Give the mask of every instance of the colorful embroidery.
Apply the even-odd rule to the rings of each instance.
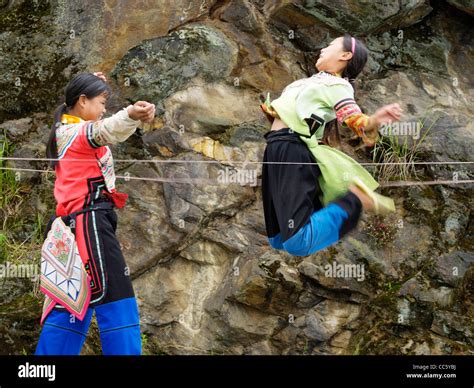
[[[56,129],[56,138],[58,153],[58,159],[62,159],[67,151],[73,143],[79,132],[79,131],[76,125],[63,125]]]
[[[56,138],[58,153],[58,159],[62,159],[67,151],[74,141],[77,136],[79,132],[77,126],[69,124],[76,124],[84,121],[78,117],[66,114],[61,115],[61,122],[63,125],[59,126],[56,130]]]
[[[325,72],[322,71],[318,73],[309,78],[309,80],[318,82],[319,84],[330,85],[346,85],[351,87],[352,89],[352,85],[344,78]]]
[[[98,122],[92,122],[88,124],[87,129],[87,139],[90,145],[94,148],[98,148],[105,144],[105,141],[101,138],[100,133],[100,129],[104,122],[100,121],[96,121]]]
[[[357,104],[354,99],[350,98],[346,98],[335,104],[334,108],[338,122],[341,124],[349,117],[355,114],[361,114],[362,112]]]
[[[66,266],[70,253],[72,246],[72,242],[70,238],[61,228],[57,227],[53,229],[53,235],[47,247],[48,251],[61,262],[63,266]]]
[[[346,124],[357,136],[361,137],[365,128],[367,127],[369,117],[361,112],[360,108],[357,104],[354,99],[350,98],[346,98],[335,104],[334,109],[335,110],[337,119],[340,124]]]
[[[366,127],[368,126],[369,118],[367,115],[363,114],[354,114],[345,120],[345,124],[355,133],[360,137],[361,137]]]
[[[106,151],[104,155],[98,159],[98,164],[100,168],[105,181],[106,187],[109,192],[115,191],[115,180],[114,163],[112,154],[110,148],[106,145]]]
[[[339,77],[333,75],[325,72],[320,72],[310,77],[297,80],[286,86],[282,92],[282,96],[288,89],[296,88],[309,85],[314,83],[328,85],[347,85],[352,87],[346,79]]]
[[[53,224],[42,247],[41,273],[40,280],[40,290],[48,296],[52,301],[45,300],[44,312],[48,313],[53,308],[56,303],[64,307],[72,314],[82,320],[86,312],[90,300],[89,277],[84,268],[75,240],[75,236],[69,227],[58,216]]]

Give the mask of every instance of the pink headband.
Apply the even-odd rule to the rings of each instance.
[[[351,37],[352,45],[352,53],[354,56],[355,52],[355,38],[353,37]]]

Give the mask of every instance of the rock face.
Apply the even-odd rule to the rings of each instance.
[[[334,29],[339,32],[351,31],[355,34],[363,34],[376,31],[378,32],[390,30],[394,28],[402,28],[410,26],[420,21],[428,14],[432,11],[428,1],[423,0],[419,0],[407,2],[389,2],[385,1],[375,2],[369,5],[368,2],[353,0],[345,1],[323,0],[316,2],[302,2],[303,4],[297,4],[296,7],[299,11],[310,15],[323,24]]]
[[[472,162],[474,110],[472,103],[474,80],[471,69],[474,65],[471,1],[430,2],[426,1],[267,1],[235,0],[217,1],[161,0],[137,2],[128,0],[71,2],[22,0],[0,2],[0,151],[14,157],[43,158],[52,114],[69,77],[79,71],[106,71],[114,92],[109,111],[114,111],[125,104],[145,98],[158,106],[155,122],[142,128],[126,142],[113,148],[118,175],[148,178],[167,178],[172,181],[118,180],[119,189],[130,194],[129,205],[119,212],[118,237],[131,272],[140,309],[145,354],[474,354],[473,184],[398,187],[382,190],[396,200],[397,213],[383,220],[363,215],[357,230],[332,247],[307,257],[294,257],[271,248],[267,242],[258,180],[265,143],[263,135],[269,128],[258,107],[260,94],[270,92],[275,98],[288,83],[314,73],[314,61],[320,49],[345,31],[364,38],[371,57],[358,82],[357,100],[368,113],[386,103],[400,101],[407,123],[423,123],[416,158],[422,165],[415,171],[422,180],[473,180],[473,164],[428,164],[432,162]],[[15,263],[38,264],[42,229],[53,211],[53,175],[33,171],[8,176],[0,170],[2,195],[0,258],[2,266],[17,252]],[[8,278],[0,280],[0,353],[5,354],[33,353],[38,336],[42,298],[34,281]],[[369,163],[370,153],[348,145],[349,134],[343,133],[343,149],[359,160]],[[83,353],[100,354],[97,327],[93,325]],[[9,168],[46,169],[45,161],[8,161]],[[412,144],[416,136],[398,137]]]
[[[159,103],[179,90],[184,89],[193,81],[200,79],[207,83],[228,77],[237,63],[238,48],[234,42],[227,39],[223,33],[204,24],[194,23],[183,27],[164,37],[148,40],[133,48],[121,59],[112,72],[124,85],[129,87],[124,88],[125,97],[132,100],[136,100],[145,97]]]

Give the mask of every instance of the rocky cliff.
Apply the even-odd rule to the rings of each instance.
[[[457,163],[472,161],[473,134],[473,1],[381,0],[264,1],[260,0],[150,0],[62,1],[0,0],[0,125],[4,156],[43,158],[53,112],[70,76],[80,71],[105,71],[114,90],[109,112],[142,98],[157,104],[157,120],[114,149],[117,174],[128,177],[195,179],[195,183],[121,179],[118,188],[130,194],[129,206],[119,212],[118,236],[131,271],[140,308],[145,354],[474,354],[474,292],[472,184],[456,184],[457,180],[473,179],[474,165]],[[368,113],[386,103],[399,101],[406,113],[405,122],[423,123],[415,167],[408,180],[452,180],[453,184],[383,188],[382,192],[396,200],[397,213],[383,220],[364,215],[357,230],[331,248],[307,257],[294,257],[271,249],[266,240],[260,187],[218,178],[244,169],[255,170],[259,178],[262,166],[251,162],[261,160],[265,145],[263,135],[269,128],[258,107],[260,93],[270,92],[275,98],[289,82],[315,73],[314,62],[321,48],[345,31],[362,38],[370,51],[370,60],[358,82],[357,100]],[[0,241],[3,262],[38,264],[42,230],[54,207],[52,192],[54,178],[50,173],[2,171],[2,217]],[[6,276],[0,280],[0,354],[32,353],[37,342],[42,298],[32,280]],[[352,143],[344,132],[341,147],[358,160],[369,163],[374,155]],[[87,354],[100,354],[100,343],[95,325],[83,351]],[[45,169],[47,164],[41,161],[1,162],[4,167]],[[337,275],[338,268],[360,268],[358,276]],[[336,269],[330,277],[327,268]]]

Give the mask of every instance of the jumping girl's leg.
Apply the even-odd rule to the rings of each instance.
[[[289,132],[287,128],[279,131],[273,131],[266,135],[267,145],[264,156],[264,161],[273,163],[264,164],[262,175],[262,193],[267,233],[270,245],[277,249],[284,249],[294,255],[308,255],[333,244],[356,226],[362,209],[362,205],[358,197],[350,191],[324,208],[319,199],[321,189],[318,182],[321,172],[308,148],[299,138],[297,134]],[[292,164],[277,164],[283,162]]]
[[[355,228],[356,224],[361,212],[362,205],[358,197],[350,191],[347,194],[335,201],[329,204],[324,208],[313,213],[310,217],[309,222],[299,229],[297,233],[283,243],[283,248],[293,255],[302,256],[308,255],[325,248],[336,242],[351,230]]]
[[[279,224],[272,196],[272,191],[270,187],[270,175],[272,171],[272,166],[264,163],[268,161],[267,148],[264,153],[262,172],[262,196],[266,228],[269,244],[275,249],[283,249]]]

